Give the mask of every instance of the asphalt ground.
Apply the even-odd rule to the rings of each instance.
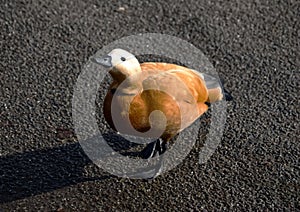
[[[299,161],[299,82],[300,78],[299,69],[300,3],[292,0],[272,1],[208,1],[171,1],[167,0],[151,1],[73,1],[69,0],[65,1],[14,1],[2,0],[0,6],[0,44],[1,48],[0,77],[0,211],[51,211],[55,210],[76,211],[88,210],[111,211],[125,211],[218,210],[296,210],[300,208]],[[97,50],[113,41],[125,36],[147,32],[163,33],[181,38],[191,43],[202,51],[209,59],[225,82],[225,86],[232,94],[234,101],[228,103],[226,125],[221,143],[206,164],[198,165],[199,151],[205,141],[206,128],[204,123],[209,122],[209,114],[203,118],[204,127],[195,146],[186,159],[178,166],[169,172],[150,181],[127,179],[113,176],[93,164],[81,149],[74,131],[72,116],[72,104],[73,88],[84,65]]]

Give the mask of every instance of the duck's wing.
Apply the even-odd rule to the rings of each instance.
[[[145,63],[141,65],[143,72],[153,72],[154,74],[148,76],[142,83],[143,91],[142,95],[144,100],[151,107],[150,110],[160,110],[167,116],[167,120],[174,119],[169,123],[176,123],[181,122],[181,129],[183,129],[189,125],[205,112],[208,108],[205,103],[208,98],[208,93],[205,84],[204,79],[186,68],[172,64],[160,63]]]
[[[143,71],[147,72],[155,70],[159,70],[161,75],[157,75],[157,79],[163,78],[164,77],[164,73],[174,77],[178,79],[187,87],[194,98],[196,102],[201,102],[205,103],[208,99],[208,93],[206,85],[203,74],[200,73],[191,69],[181,66],[173,64],[165,63],[158,63],[150,62],[148,63],[142,63],[141,65],[142,71]],[[174,88],[170,88],[170,89],[179,90],[179,86],[178,88],[174,83]],[[165,80],[166,84],[171,86],[171,84],[167,81],[169,80]]]
[[[204,86],[208,92],[208,98],[204,100],[211,103],[221,100],[222,100],[223,96],[221,85],[221,83],[219,79],[207,74],[201,73],[192,69],[187,68],[179,65],[166,63],[154,62],[146,62],[141,64],[142,71],[160,70],[164,72],[166,71],[169,72],[173,72],[180,76],[182,80],[186,81],[187,78],[191,83],[186,82],[189,86],[189,88],[196,96],[198,92],[199,93],[200,93],[199,97],[204,97],[205,99],[205,93],[204,95],[202,91],[206,90],[202,88],[204,84]],[[197,85],[194,83],[199,80],[203,83],[201,87],[197,89]],[[203,101],[203,98],[200,98],[199,101]],[[199,84],[199,82],[196,83],[197,84]]]

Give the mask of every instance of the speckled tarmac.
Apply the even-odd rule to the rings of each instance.
[[[9,1],[3,0],[0,5],[0,56],[0,211],[149,211],[248,210],[295,210],[300,208],[299,157],[300,153],[299,124],[299,112],[300,50],[299,46],[300,26],[300,2],[295,0],[263,1],[223,1],[219,0],[187,1],[103,1],[55,0]],[[92,163],[82,150],[75,135],[72,118],[72,104],[73,88],[84,65],[97,50],[111,42],[125,36],[147,32],[169,34],[183,39],[193,44],[207,56],[225,82],[225,86],[232,94],[234,101],[228,103],[226,124],[222,141],[208,162],[202,165],[198,164],[198,153],[205,136],[200,133],[197,143],[187,158],[173,170],[150,181],[129,179],[112,176]]]

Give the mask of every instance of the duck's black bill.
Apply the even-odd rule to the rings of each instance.
[[[95,63],[103,66],[107,68],[113,67],[112,66],[112,57],[108,55],[98,58],[91,58],[91,61]]]

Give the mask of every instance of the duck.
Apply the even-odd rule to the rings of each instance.
[[[117,48],[106,55],[99,57],[92,57],[91,61],[106,68],[112,78],[112,82],[104,99],[103,108],[104,117],[106,121],[111,128],[119,133],[136,136],[149,137],[153,137],[157,138],[146,146],[140,153],[139,156],[144,159],[148,159],[164,153],[168,148],[170,141],[179,133],[190,125],[208,110],[210,104],[219,101],[223,99],[228,100],[232,99],[231,95],[222,89],[222,83],[217,78],[180,65],[161,62],[148,62],[140,63],[136,57],[126,50]]]

